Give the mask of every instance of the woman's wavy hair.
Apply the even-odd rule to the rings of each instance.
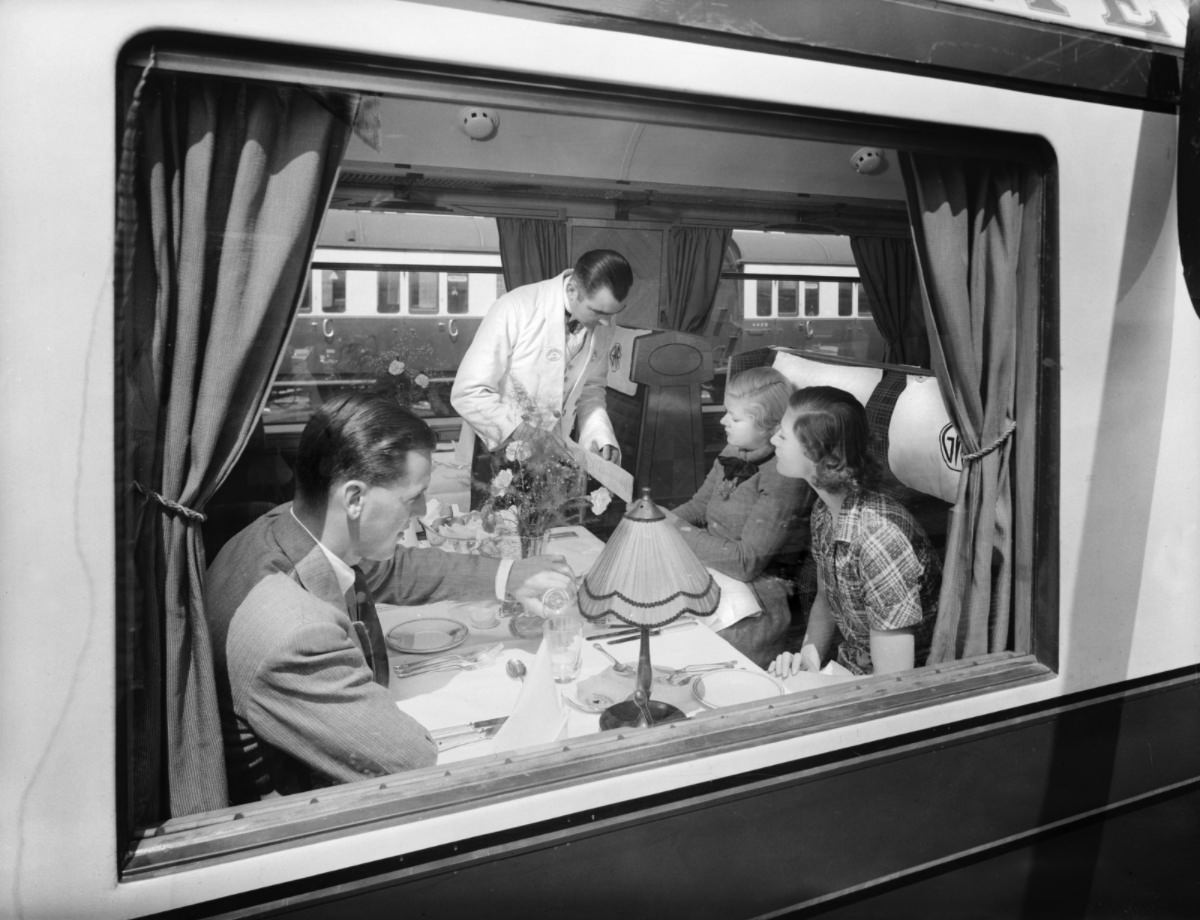
[[[303,498],[316,499],[326,496],[334,483],[358,478],[370,486],[390,485],[404,477],[408,452],[434,450],[437,438],[426,423],[388,395],[355,393],[327,401],[314,412],[301,435],[296,464],[297,491]]]
[[[870,431],[865,408],[853,395],[841,389],[828,386],[813,386],[799,389],[791,396],[789,407],[795,411],[794,434],[816,467],[814,486],[829,492],[838,493],[857,490],[878,482],[879,466],[869,452]]]
[[[776,369],[769,367],[753,367],[742,372],[729,381],[725,390],[725,399],[738,399],[745,404],[746,413],[758,427],[769,435],[774,433],[788,407],[789,398],[794,388],[788,379]]]

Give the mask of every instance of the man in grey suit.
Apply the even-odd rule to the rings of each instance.
[[[411,518],[423,514],[435,437],[426,424],[388,398],[357,394],[332,400],[313,414],[302,434],[298,453],[295,501],[273,509],[227,542],[209,568],[206,581],[206,612],[212,636],[231,800],[236,803],[430,765],[436,761],[436,745],[422,725],[399,711],[389,695],[387,654],[373,601],[414,605],[441,599],[483,599],[508,593],[530,605],[551,587],[568,586],[572,571],[560,557],[545,557],[512,561],[396,547]]]

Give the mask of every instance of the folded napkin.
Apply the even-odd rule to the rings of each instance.
[[[533,661],[529,667],[512,713],[493,739],[494,750],[501,751],[548,743],[562,737],[566,727],[567,715],[560,698],[558,688],[553,678],[548,640],[543,640]]]
[[[437,673],[436,677],[444,682],[437,685],[436,692],[428,692],[395,702],[397,707],[430,729],[448,728],[488,718],[508,715],[513,709],[521,692],[520,682],[507,677],[505,670],[507,661],[511,659],[522,660],[529,668],[535,659],[529,653],[516,649],[507,649],[485,667],[473,670],[453,670]]]
[[[762,612],[762,607],[752,589],[745,583],[732,578],[709,567],[708,570],[721,589],[721,596],[717,610],[711,616],[697,618],[714,630],[724,629],[745,618]]]

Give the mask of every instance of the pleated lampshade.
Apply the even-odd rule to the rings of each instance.
[[[591,620],[609,614],[633,626],[661,626],[688,613],[700,616],[710,616],[717,608],[720,598],[720,588],[677,530],[651,499],[648,487],[622,518],[599,557],[583,580],[578,596],[579,610]]]

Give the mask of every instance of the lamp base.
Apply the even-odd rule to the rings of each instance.
[[[613,704],[601,713],[599,723],[601,730],[630,727],[647,727],[646,722],[636,702],[631,699]],[[651,718],[651,724],[655,725],[683,720],[688,718],[679,708],[665,702],[650,700],[647,704]]]

